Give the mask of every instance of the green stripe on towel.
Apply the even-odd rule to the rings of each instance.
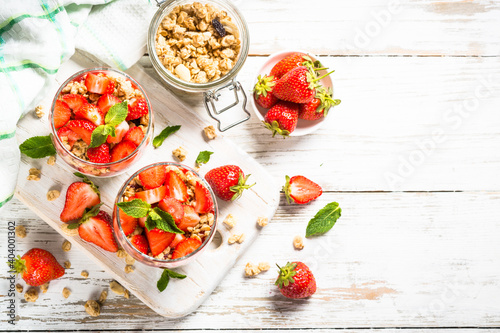
[[[15,136],[15,131],[12,131],[14,132],[0,134],[0,140],[3,140],[11,138]]]
[[[1,24],[0,25],[0,35],[9,30],[14,24],[18,23],[24,19],[27,18],[31,18],[46,19],[50,16],[46,14],[40,15],[22,14],[17,16],[13,16],[6,20]],[[62,11],[64,7],[63,6],[60,6],[53,9],[48,12],[52,14],[56,14],[61,11]]]
[[[13,193],[4,200],[0,202],[0,208],[13,198],[14,193]]]

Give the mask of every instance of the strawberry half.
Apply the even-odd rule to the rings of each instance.
[[[141,127],[133,127],[129,129],[129,130],[125,135],[123,139],[129,141],[130,141],[139,146],[143,140],[145,136],[143,131]]]
[[[199,214],[204,214],[214,210],[214,206],[212,198],[210,193],[208,189],[203,185],[199,182],[197,182],[195,186],[194,194],[195,196],[195,200],[196,202],[194,207],[195,211]]]
[[[268,109],[275,105],[278,101],[278,98],[271,93],[276,83],[277,79],[273,76],[269,76],[265,75],[262,78],[259,74],[258,81],[254,87],[254,94],[255,102],[264,108]]]
[[[113,94],[115,90],[116,82],[110,79],[109,78],[109,82],[106,88],[106,92],[105,90],[104,94]]]
[[[77,94],[67,94],[61,97],[61,99],[65,102],[66,102],[73,112],[77,110],[82,106],[88,103],[87,99],[81,95]]]
[[[78,230],[79,234],[82,239],[86,241],[94,244],[102,248],[107,251],[112,252],[117,252],[118,248],[113,233],[111,223],[111,218],[107,212],[100,211],[97,215],[81,221]]]
[[[169,246],[172,248],[174,248],[182,241],[186,239],[186,237],[182,234],[176,234],[174,240],[171,242]]]
[[[66,223],[73,220],[81,218],[84,214],[86,208],[92,207],[100,203],[100,197],[98,189],[95,185],[82,182],[75,182],[70,185],[67,190],[65,204],[63,210],[60,215],[60,220]]]
[[[149,231],[145,228],[146,235],[152,255],[156,256],[160,254],[170,245],[176,234],[168,232],[156,228]]]
[[[111,162],[119,161],[120,160],[128,156],[134,152],[137,147],[135,144],[129,141],[122,141],[113,147],[111,151]]]
[[[119,218],[121,227],[125,235],[127,236],[132,233],[135,229],[138,223],[138,219],[133,217],[126,214],[119,208],[118,207],[119,214]]]
[[[57,129],[65,125],[70,120],[71,116],[71,110],[67,103],[61,100],[56,100],[53,113],[52,116],[55,128]]]
[[[298,175],[291,178],[288,176],[286,176],[286,182],[283,188],[288,203],[290,203],[290,199],[299,204],[304,204],[309,202],[319,197],[322,193],[322,188],[317,184],[307,178],[303,176]]]
[[[179,224],[182,220],[184,216],[184,207],[181,203],[181,202],[174,198],[168,196],[159,202],[158,207],[164,211],[167,212],[172,215],[176,224]]]
[[[144,201],[150,204],[158,203],[160,201],[166,196],[166,188],[165,186],[161,186],[154,189],[147,190],[139,192],[136,192],[135,197]]]
[[[93,148],[89,148],[87,151],[87,155],[89,159],[90,162],[97,163],[109,163],[111,158],[110,155],[109,146],[107,143],[103,143],[103,144],[97,147]]]
[[[183,204],[184,211],[184,215],[180,223],[175,222],[180,230],[187,231],[188,226],[189,227],[194,227],[198,224],[200,220],[200,216],[197,214],[192,206],[184,205]]]
[[[152,167],[144,171],[139,174],[139,178],[143,186],[147,189],[151,189],[159,187],[165,183],[166,177],[166,171],[164,165],[160,165],[158,166]]]
[[[74,111],[74,112],[76,119],[85,119],[90,121],[96,125],[96,126],[103,125],[105,116],[104,115],[99,108],[92,104],[87,103],[87,104],[82,105],[81,107]]]
[[[22,274],[22,278],[28,285],[35,286],[40,286],[54,279],[56,279],[64,275],[65,270],[57,261],[55,257],[48,251],[38,248],[32,248],[21,257],[19,255],[14,262],[14,271],[18,274]]]
[[[140,118],[143,116],[147,115],[149,111],[148,108],[147,102],[145,98],[137,98],[136,100],[131,103],[128,107],[128,114],[126,120],[132,120]]]
[[[66,126],[62,126],[57,132],[57,136],[64,142],[65,141],[69,144],[70,148],[71,149],[76,141],[80,139],[80,136],[74,132]]]
[[[111,135],[107,137],[107,142],[110,143],[120,143],[123,139],[129,129],[129,125],[127,121],[123,121],[115,127],[115,137],[112,137]]]
[[[270,109],[268,111],[265,116],[264,124],[266,128],[272,131],[274,137],[277,133],[285,137],[289,136],[289,134],[293,132],[297,126],[299,105],[295,103],[283,101],[280,101]]]
[[[68,122],[67,127],[77,134],[87,145],[90,145],[91,141],[91,136],[93,131],[97,126],[91,122],[87,120],[72,120]]]
[[[103,94],[107,92],[108,85],[112,82],[112,81],[107,78],[103,73],[94,74],[92,73],[88,73],[85,80],[85,85],[88,91],[89,92],[99,94]]]
[[[142,235],[140,235],[139,234],[131,237],[130,241],[137,250],[147,255],[148,255],[149,251],[149,247],[147,239]]]
[[[188,238],[182,241],[176,246],[172,255],[172,259],[176,259],[181,258],[193,252],[199,248],[202,244],[198,239],[192,238]]]
[[[118,103],[121,103],[121,100],[117,97],[111,94],[103,94],[98,100],[96,105],[101,111],[104,115],[106,115],[110,108],[114,105]]]
[[[181,202],[187,201],[189,197],[187,191],[187,187],[183,181],[174,171],[170,170],[166,176],[165,185],[167,189],[166,195],[175,198]]]

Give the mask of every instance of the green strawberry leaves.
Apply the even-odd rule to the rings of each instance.
[[[210,156],[214,153],[213,152],[207,151],[201,151],[198,155],[196,159],[196,163],[199,165],[206,164],[210,160]]]
[[[317,212],[315,216],[310,220],[306,229],[306,237],[325,233],[331,229],[335,224],[338,219],[341,215],[341,208],[337,202],[331,202],[323,208]]]
[[[157,287],[160,292],[164,291],[168,285],[170,278],[185,279],[187,276],[168,269],[164,269],[160,278],[157,283]]]
[[[105,143],[108,137],[109,136],[116,137],[116,127],[126,119],[128,112],[127,100],[123,102],[113,105],[109,110],[105,117],[105,124],[99,126],[92,131],[91,142],[88,148],[93,148],[98,147],[104,143]]]
[[[49,156],[55,155],[56,151],[51,139],[49,135],[45,136],[38,136],[32,137],[24,141],[19,147],[21,153],[31,158],[37,159]]]
[[[164,140],[172,134],[178,131],[181,127],[181,125],[177,125],[175,126],[167,126],[164,130],[163,128],[162,132],[153,139],[153,146],[156,148],[160,147],[163,144]]]
[[[70,229],[77,229],[80,225],[88,220],[93,217],[97,216],[100,212],[100,208],[103,204],[104,203],[100,203],[90,208],[86,209],[84,214],[79,221],[80,222],[69,224],[67,228]]]

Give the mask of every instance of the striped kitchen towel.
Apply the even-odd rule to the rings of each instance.
[[[3,0],[0,9],[0,183],[0,208],[12,198],[17,178],[20,155],[15,133],[17,121],[28,112],[32,111],[53,87],[55,75],[60,65],[73,55],[75,47],[91,54],[110,66],[124,70],[138,61],[145,51],[147,31],[150,20],[156,9],[153,1],[141,0]]]

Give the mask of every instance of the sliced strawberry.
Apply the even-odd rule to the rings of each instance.
[[[113,94],[115,89],[115,81],[114,81],[110,79],[109,78],[109,82],[106,88],[105,94]]]
[[[132,233],[135,229],[138,223],[138,219],[130,216],[126,214],[120,209],[119,210],[119,217],[121,226],[124,233],[127,236]]]
[[[66,126],[62,126],[57,132],[57,136],[64,142],[65,140],[70,146],[72,148],[75,142],[80,139],[80,136],[74,132]]]
[[[99,108],[92,104],[86,103],[88,104],[83,104],[81,107],[76,110],[74,110],[75,117],[79,119],[85,119],[90,121],[96,125],[99,126],[99,125],[103,125],[105,121],[104,122],[105,117],[104,115]]]
[[[54,125],[56,129],[59,128],[63,126],[70,120],[71,116],[71,110],[67,103],[61,100],[56,100],[56,101],[52,117],[53,119]]]
[[[128,131],[129,129],[129,125],[127,121],[122,121],[115,129],[115,137],[109,136],[107,138],[107,142],[110,143],[116,143],[114,144],[121,142],[124,137]]]
[[[188,238],[182,241],[176,246],[172,255],[172,259],[177,259],[185,256],[193,252],[197,249],[202,245],[201,241],[195,238]]]
[[[130,155],[137,147],[136,145],[129,141],[122,141],[113,147],[111,151],[111,162],[114,162],[122,159]]]
[[[165,197],[166,193],[166,187],[164,186],[160,186],[160,187],[153,189],[143,191],[135,193],[135,197],[144,201],[150,204],[152,204],[156,203],[160,201]]]
[[[110,108],[114,105],[118,103],[121,103],[121,100],[117,97],[111,94],[103,94],[98,100],[96,106],[101,110],[104,115],[106,115]]]
[[[194,208],[197,213],[200,214],[209,213],[207,212],[213,211],[214,207],[213,201],[211,196],[209,190],[199,182],[197,182],[195,186],[194,195],[195,193],[195,200],[196,202]]]
[[[96,125],[91,122],[87,120],[72,120],[68,122],[67,127],[77,134],[87,145],[90,145],[91,141],[91,136],[93,131],[96,127]]]
[[[145,223],[147,219],[147,217],[141,217],[143,218],[138,218],[138,224],[143,228],[145,228]]]
[[[104,74],[100,73],[96,74],[90,73],[88,73],[86,78],[85,81],[85,85],[87,88],[88,92],[99,94],[103,94],[106,93],[108,85],[109,85],[110,81]]]
[[[192,206],[184,205],[184,216],[181,222],[179,223],[176,221],[178,228],[186,232],[188,227],[194,227],[198,224],[200,220],[200,216],[197,214]]]
[[[91,185],[83,182],[75,182],[69,186],[67,191],[66,196],[65,204],[63,210],[60,215],[60,220],[64,222],[68,222],[82,217],[86,208],[92,207],[100,203],[100,199],[98,193],[93,189]]]
[[[97,163],[109,163],[110,161],[110,157],[109,146],[107,143],[103,143],[103,144],[97,147],[93,148],[89,148],[87,151],[87,155],[89,159],[90,162]]]
[[[149,247],[147,239],[142,235],[140,235],[138,234],[131,237],[130,241],[134,246],[136,249],[145,254],[148,255],[149,251]]]
[[[130,141],[137,145],[138,147],[143,140],[145,135],[141,127],[133,127],[129,129],[129,130],[125,135],[123,139],[126,140]]]
[[[170,245],[176,234],[168,232],[156,228],[149,231],[145,228],[146,235],[152,255],[155,256],[159,255],[161,253]]]
[[[290,178],[286,175],[286,183],[283,189],[285,193],[287,200],[291,199],[298,204],[302,204],[307,203],[319,197],[322,193],[322,188],[317,184],[305,177],[300,175],[298,176],[294,176]]]
[[[78,94],[67,94],[63,96],[62,95],[62,100],[67,103],[67,104],[71,109],[73,112],[80,108],[82,106],[88,103],[87,99],[83,96]]]
[[[158,207],[164,211],[170,213],[174,219],[175,223],[177,224],[181,222],[184,216],[184,208],[180,201],[174,198],[168,196],[159,202]]]
[[[174,240],[170,243],[170,247],[173,248],[174,248],[182,241],[186,239],[186,237],[182,234],[176,234]]]
[[[132,120],[137,119],[143,116],[148,114],[149,110],[148,109],[147,102],[145,98],[138,98],[130,104],[128,106],[128,115],[126,119],[127,120]]]
[[[100,211],[97,216],[89,218],[89,219],[81,224],[78,229],[78,233],[83,240],[93,243],[107,251],[113,252],[117,252],[118,248],[113,233],[111,223],[111,217],[105,211]]]
[[[167,196],[175,198],[180,201],[183,202],[187,201],[189,197],[187,192],[187,188],[185,184],[182,180],[174,171],[170,170],[167,174],[165,182],[167,189]]]
[[[151,189],[156,188],[164,184],[166,177],[166,171],[164,165],[152,167],[144,171],[139,174],[139,178],[143,186],[147,189]]]

